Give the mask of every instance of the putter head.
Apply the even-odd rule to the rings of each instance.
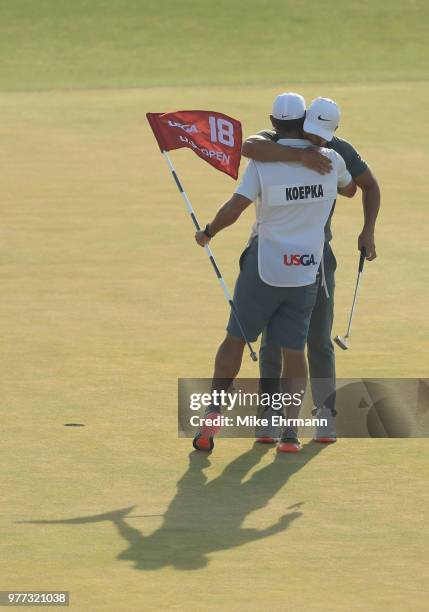
[[[347,344],[346,338],[338,335],[334,338],[334,341],[341,349],[346,350],[349,348]]]

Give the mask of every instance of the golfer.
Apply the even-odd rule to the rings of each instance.
[[[292,395],[306,389],[307,369],[304,352],[311,315],[317,296],[318,288],[317,275],[323,257],[324,229],[338,192],[349,197],[355,195],[356,187],[342,157],[333,150],[323,149],[323,153],[330,158],[332,166],[330,172],[322,175],[301,165],[285,162],[263,163],[251,160],[235,193],[219,210],[211,223],[194,235],[198,244],[204,246],[223,229],[233,224],[250,204],[255,200],[256,218],[255,234],[240,260],[240,270],[234,293],[234,304],[245,333],[250,341],[255,341],[265,328],[267,344],[280,347],[283,359],[282,383],[283,391]],[[279,95],[274,102],[271,120],[277,135],[279,145],[306,149],[311,143],[302,137],[306,103],[301,95],[291,93]],[[245,342],[232,312],[225,337],[217,352],[211,392],[226,391],[239,372]],[[199,450],[211,450],[217,427],[212,426],[217,407],[211,406],[207,411],[204,424],[193,440],[193,446]],[[301,449],[296,430],[287,426],[283,431],[278,446],[280,452],[295,452]],[[287,418],[296,419],[299,413],[299,406],[287,407]],[[329,100],[330,116],[339,118],[338,106]],[[332,132],[337,126],[330,122]]]
[[[256,135],[249,137],[243,144],[243,155],[258,162],[298,162],[323,174],[330,171],[331,163],[329,156],[324,152],[328,149],[333,150],[341,155],[355,183],[361,188],[364,217],[363,227],[358,238],[358,249],[365,247],[368,261],[375,259],[376,255],[374,235],[376,221],[380,205],[380,190],[374,174],[353,146],[345,140],[334,136],[333,128],[338,120],[335,114],[329,114],[335,108],[322,98],[316,98],[307,110],[304,126],[305,137],[315,146],[306,148],[285,146],[279,141],[280,137],[277,131],[263,131]],[[331,218],[334,211],[335,203],[325,227],[325,240],[323,257],[325,288],[320,280],[316,302],[311,316],[307,344],[307,351],[315,415],[320,419],[326,419],[329,425],[315,430],[315,440],[328,443],[336,441],[335,420],[335,390],[336,386],[334,346],[331,339],[334,310],[335,271],[337,263],[330,244],[332,238],[331,227]],[[274,391],[273,381],[279,381],[282,364],[281,350],[269,341],[267,334],[263,334],[259,356],[261,383],[261,390]],[[275,427],[258,433],[261,441],[271,442],[276,435]]]

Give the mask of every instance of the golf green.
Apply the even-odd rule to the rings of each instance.
[[[342,440],[326,448],[307,441],[298,456],[276,456],[275,448],[256,448],[250,440],[219,440],[211,456],[192,454],[190,440],[177,438],[177,377],[211,377],[216,346],[222,338],[229,310],[203,252],[195,246],[191,222],[145,119],[145,113],[188,108],[218,109],[241,120],[245,135],[266,127],[273,98],[281,91],[296,90],[309,101],[320,94],[337,100],[343,110],[339,135],[351,141],[370,164],[382,187],[382,208],[376,238],[379,258],[365,266],[350,351],[336,353],[339,377],[426,377],[428,360],[426,199],[429,152],[423,128],[428,122],[428,82],[423,64],[428,45],[422,34],[427,8],[423,2],[363,2],[358,5],[264,2],[249,3],[76,1],[2,3],[0,94],[2,113],[0,152],[2,167],[2,297],[0,301],[2,428],[1,589],[70,590],[71,609],[80,611],[179,610],[264,610],[270,602],[285,610],[293,605],[310,612],[426,610],[426,557],[429,540],[424,519],[429,500],[425,481],[429,463],[426,440]],[[333,247],[338,260],[334,333],[345,332],[357,266],[357,238],[363,221],[360,194],[350,201],[340,197],[335,211]],[[185,150],[172,153],[179,175],[202,222],[206,221],[234,189],[234,182]],[[213,250],[231,289],[253,217],[250,208],[236,225],[213,241]],[[257,376],[257,368],[246,356],[241,375]]]

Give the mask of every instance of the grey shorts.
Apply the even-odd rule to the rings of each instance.
[[[236,282],[233,301],[243,329],[249,341],[254,342],[266,327],[267,333],[267,343],[296,350],[303,350],[306,344],[311,314],[317,297],[318,285],[317,281],[311,285],[296,287],[274,287],[263,282],[259,276],[258,267],[258,241],[256,237],[240,256],[240,273]],[[227,328],[228,333],[236,337],[243,338],[233,313],[231,312]]]

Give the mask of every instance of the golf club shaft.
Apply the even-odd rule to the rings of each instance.
[[[218,267],[213,254],[207,243],[204,247],[224,293],[225,297],[229,304],[232,312],[235,318],[241,333],[250,352],[250,355],[253,361],[257,361],[257,356],[246,336],[236,310],[231,296],[221,273]],[[166,159],[176,184],[183,199],[197,231],[202,230],[196,216],[195,212],[187,195],[182,186],[172,163],[166,151],[163,151],[163,154]]]
[[[355,289],[353,299],[349,320],[347,330],[345,336],[346,340],[350,335],[351,327],[355,308],[360,280],[363,269],[365,259],[366,255],[366,251],[364,247],[361,250],[358,272]]]

